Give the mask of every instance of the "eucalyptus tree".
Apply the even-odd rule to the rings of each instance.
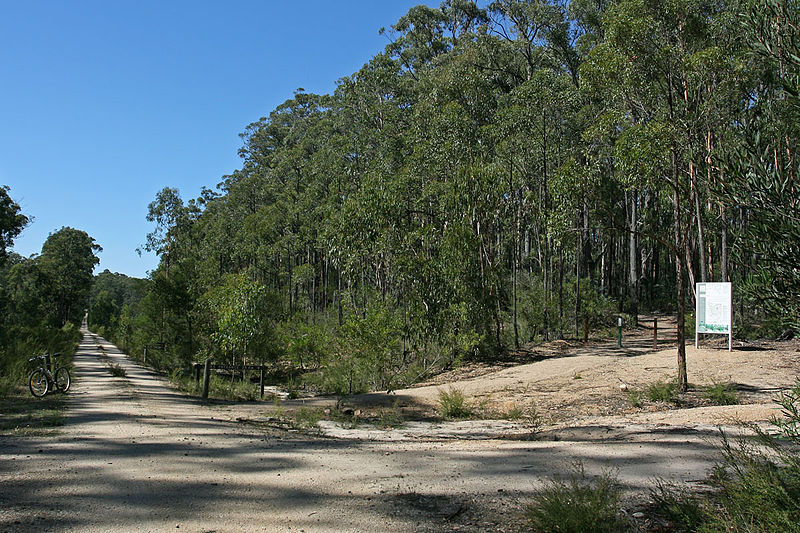
[[[232,274],[224,277],[221,284],[206,293],[203,300],[208,312],[212,317],[213,327],[212,337],[224,354],[230,355],[232,365],[238,359],[246,364],[248,358],[253,358],[262,363],[270,359],[276,353],[274,323],[278,315],[274,299],[265,287],[250,280],[244,274]]]
[[[13,244],[13,239],[20,234],[29,221],[28,217],[21,213],[21,208],[8,194],[9,189],[6,185],[0,188],[0,266],[4,262],[8,254],[8,250]]]
[[[497,155],[506,176],[506,195],[512,207],[509,213],[512,229],[512,293],[517,294],[517,273],[523,254],[532,271],[534,264],[541,276],[542,292],[540,323],[532,326],[543,331],[548,338],[552,331],[561,329],[561,324],[554,328],[551,299],[556,278],[554,274],[554,261],[558,262],[559,284],[563,281],[564,257],[554,249],[562,247],[555,244],[553,227],[556,218],[567,213],[574,213],[574,206],[557,205],[554,199],[554,181],[558,171],[578,150],[577,112],[581,102],[568,74],[560,74],[548,68],[540,68],[531,78],[514,89],[508,97],[506,106],[499,112],[494,125],[498,138]],[[516,311],[514,311],[515,345],[519,342],[516,321]],[[566,199],[570,191],[561,190],[557,199]],[[559,299],[559,315],[563,314],[563,301]]]
[[[746,38],[751,59],[762,67],[760,83],[753,88],[740,131],[741,146],[728,154],[725,167],[727,179],[722,183],[721,191],[733,208],[746,211],[747,223],[737,244],[739,263],[750,262],[755,283],[745,287],[757,301],[764,302],[771,313],[796,332],[800,332],[800,272],[797,267],[797,258],[800,251],[800,165],[798,161],[798,141],[800,134],[800,8],[796,0],[779,1],[768,0],[752,3],[742,16],[738,28]]]
[[[39,260],[42,268],[50,282],[50,292],[55,320],[60,327],[67,322],[80,323],[84,309],[87,305],[93,279],[92,272],[99,259],[95,254],[103,249],[86,232],[68,227],[64,227],[58,231],[50,235],[43,245]]]
[[[607,104],[609,111],[616,109],[616,116],[620,126],[626,130],[614,144],[625,174],[635,180],[643,178],[658,189],[665,187],[672,193],[673,242],[660,241],[674,254],[678,317],[678,377],[682,390],[687,387],[684,341],[685,277],[687,273],[692,290],[696,279],[692,251],[700,248],[701,272],[706,268],[704,236],[700,213],[699,168],[702,161],[698,144],[706,130],[698,112],[700,100],[708,93],[692,85],[692,73],[713,42],[710,22],[720,9],[716,4],[699,0],[673,0],[656,4],[642,0],[624,0],[610,8],[604,22],[605,40],[592,51],[585,73],[587,79],[603,88],[611,96]],[[630,298],[636,304],[638,289],[634,283],[640,274],[635,269],[637,224],[635,213],[643,201],[637,187],[629,188],[628,223],[624,231],[630,234]]]

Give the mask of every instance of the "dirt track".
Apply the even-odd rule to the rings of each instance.
[[[477,435],[472,439],[453,439],[446,426],[415,432],[408,429],[401,441],[369,440],[370,435],[344,431],[343,438],[331,438],[235,422],[240,415],[252,419],[269,415],[269,406],[206,404],[181,396],[150,372],[130,362],[111,345],[103,344],[111,360],[127,369],[127,378],[112,378],[94,341],[86,334],[75,358],[76,383],[70,395],[67,423],[57,435],[41,437],[0,437],[0,531],[393,531],[518,531],[522,522],[517,513],[543,477],[567,470],[569,463],[580,459],[590,474],[612,466],[631,494],[641,493],[656,478],[699,480],[714,461],[717,413],[698,420],[670,419],[669,413],[643,413],[586,420],[569,429],[547,428],[537,440],[500,439]],[[587,365],[578,381],[588,385],[597,365]],[[764,387],[772,387],[769,376],[756,380]],[[770,410],[761,405],[757,419]],[[538,386],[532,378],[528,393]]]

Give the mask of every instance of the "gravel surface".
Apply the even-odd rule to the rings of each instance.
[[[595,416],[576,408],[572,422],[557,417],[537,431],[522,422],[478,421],[443,423],[414,422],[393,430],[347,429],[326,422],[321,430],[299,431],[269,424],[271,413],[269,405],[206,403],[184,396],[170,388],[162,378],[128,360],[114,346],[86,332],[75,358],[75,384],[69,395],[66,425],[55,435],[23,437],[0,436],[0,531],[352,531],[356,532],[523,531],[522,507],[541,481],[580,460],[589,474],[615,468],[631,502],[645,494],[655,478],[699,482],[717,457],[717,424],[738,418],[763,421],[773,412],[767,400],[742,406],[635,412]],[[503,402],[498,391],[506,390],[513,401],[522,401],[524,389],[534,398],[544,386],[564,391],[563,405],[583,386],[598,391],[598,398],[620,394],[611,368],[638,359],[641,363],[620,369],[630,378],[646,380],[646,368],[657,362],[668,373],[668,356],[655,352],[650,355],[593,360],[591,354],[530,363],[522,367],[502,369],[457,383],[469,392]],[[749,379],[732,379],[771,392],[798,374],[794,351],[778,361],[787,368],[778,377],[756,364]],[[422,402],[433,397],[440,383],[400,392],[395,397]],[[112,377],[107,368],[110,362],[125,368],[126,377]],[[690,380],[702,373],[693,367],[690,351]],[[717,350],[716,359],[729,356]]]

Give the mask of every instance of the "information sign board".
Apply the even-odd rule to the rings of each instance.
[[[730,282],[702,282],[696,284],[696,348],[698,344],[700,334],[726,334],[729,338],[729,351],[732,347],[732,290]]]

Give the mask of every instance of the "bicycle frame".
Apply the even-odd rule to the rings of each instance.
[[[37,397],[43,397],[49,390],[65,392],[69,389],[71,381],[69,370],[65,367],[56,367],[55,359],[60,353],[53,354],[45,353],[44,355],[33,357],[28,360],[33,361],[41,360],[39,367],[32,372],[29,377],[29,387],[33,395]],[[37,373],[40,377],[36,379]]]

